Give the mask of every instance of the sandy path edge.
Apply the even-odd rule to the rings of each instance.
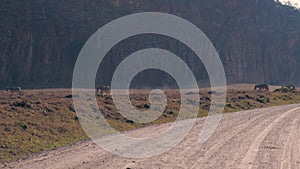
[[[264,140],[267,138],[269,133],[274,130],[274,127],[286,127],[284,126],[278,126],[289,122],[292,126],[298,124],[290,122],[286,118],[300,119],[299,103],[298,105],[290,105],[273,107],[234,113],[224,114],[219,127],[208,141],[202,144],[198,143],[197,141],[205,118],[197,119],[196,125],[184,140],[171,150],[160,155],[145,159],[129,159],[116,156],[105,151],[90,141],[85,141],[74,145],[51,151],[42,153],[38,155],[22,160],[6,164],[3,168],[20,168],[24,169],[39,168],[51,169],[70,168],[177,168],[242,168],[253,168],[253,165],[249,165],[249,161],[253,161],[256,159]],[[297,146],[297,138],[295,134],[299,133],[299,128],[295,127],[293,133],[289,133],[289,140],[285,140],[280,148],[283,150],[292,146]],[[281,160],[285,160],[297,162],[299,154],[294,154],[286,150],[282,156],[283,151],[269,152],[278,157],[285,156]],[[138,135],[164,129],[169,124],[158,125],[152,126],[128,132],[134,132]],[[280,131],[275,131],[275,135],[281,135]],[[263,168],[272,168],[272,165],[267,165]],[[298,164],[289,164],[290,167]],[[261,164],[255,164],[257,168]]]

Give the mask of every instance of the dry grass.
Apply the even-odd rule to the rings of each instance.
[[[82,129],[80,125],[72,104],[71,91],[67,89],[57,89],[53,90],[25,90],[23,95],[12,95],[0,90],[0,162],[5,162],[25,157],[31,154],[75,143],[88,138]],[[225,112],[232,112],[278,105],[300,103],[300,92],[288,93],[262,93],[238,89],[239,90],[229,89],[228,92]],[[153,122],[145,124],[138,124],[124,118],[117,112],[112,100],[110,97],[97,97],[99,107],[107,121],[116,129],[120,131],[129,130],[155,124],[159,124],[169,122],[176,120],[180,107],[181,102],[178,90],[165,90],[168,100],[167,107],[161,116]],[[133,105],[139,110],[144,111],[148,109],[150,105],[148,97],[150,91],[146,90],[132,90],[130,97]],[[207,90],[200,90],[201,99],[200,104],[199,117],[206,116],[210,105],[210,95]],[[193,93],[188,94],[193,95]]]
[[[0,104],[0,129],[1,133],[0,138],[0,161],[14,160],[15,159],[24,157],[30,154],[71,144],[80,140],[86,139],[86,135],[82,130],[76,118],[76,115],[72,108],[72,99],[64,97],[71,94],[69,91],[59,90],[54,91],[46,90],[44,91],[25,91],[25,94],[21,95],[11,95],[4,92],[0,92],[1,103]]]

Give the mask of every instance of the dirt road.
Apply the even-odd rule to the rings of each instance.
[[[86,142],[45,153],[40,154],[40,155],[16,162],[7,164],[5,168],[19,168],[26,169],[41,168],[46,169],[85,168],[111,168],[115,169],[119,168],[123,169],[132,168],[151,168],[155,169],[160,168],[183,168],[203,168],[221,169],[234,168],[259,168],[282,169],[296,169],[300,167],[300,105],[290,105],[288,106],[274,107],[261,109],[228,114],[224,115],[217,130],[207,142],[200,144],[198,141],[200,132],[205,119],[206,118],[198,119],[195,126],[185,139],[173,149],[160,155],[145,159],[131,159],[119,157],[103,150],[91,142]],[[126,134],[144,137],[150,134],[164,130],[168,125],[163,125],[152,126],[134,131],[129,132]]]

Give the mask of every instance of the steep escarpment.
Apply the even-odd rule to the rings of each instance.
[[[63,1],[53,0],[49,1],[43,0],[28,1],[18,0],[14,1],[4,0],[0,2],[0,20],[1,24],[0,31],[0,85],[13,84],[26,84],[31,87],[48,86],[52,84],[56,86],[70,86],[75,62],[79,52],[87,39],[98,29],[107,23],[119,17],[129,14],[148,11],[157,12],[164,12],[177,15],[186,19],[196,25],[209,37],[219,53],[225,68],[226,74],[229,82],[242,82],[284,84],[291,83],[300,84],[300,36],[300,12],[291,7],[281,5],[271,0],[251,0],[245,1],[235,0],[227,1],[217,0],[205,1],[191,0],[187,1],[177,0],[121,0],[67,0]],[[157,47],[169,50],[182,57],[194,71],[199,82],[208,78],[201,63],[187,47],[173,39],[154,35],[145,35],[131,38],[117,45],[111,50],[99,71],[98,83],[108,83],[115,68],[125,57],[134,51],[148,47]],[[173,80],[164,75],[156,76],[148,72],[147,79],[150,83],[166,77],[166,82]],[[144,81],[143,75],[137,79],[137,83]],[[164,85],[161,83],[153,85]]]

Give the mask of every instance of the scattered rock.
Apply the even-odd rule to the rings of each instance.
[[[0,148],[4,149],[9,148],[7,146],[3,145],[1,145]]]
[[[207,97],[202,97],[204,98],[200,98],[200,100],[209,101],[211,101],[211,99]]]
[[[69,109],[70,111],[75,112],[75,110],[72,104],[71,106],[70,104]]]
[[[134,121],[127,119],[126,118],[126,123],[128,123],[133,124],[134,122]]]
[[[233,108],[232,104],[229,103],[225,106],[232,108]]]
[[[45,116],[49,116],[47,115],[49,114],[47,110],[45,110],[44,112],[43,110],[43,115]]]
[[[217,94],[217,92],[215,91],[209,91],[208,94]]]
[[[150,105],[146,104],[144,104],[144,108],[146,109],[150,109]]]
[[[189,92],[185,93],[185,95],[195,95],[197,93],[193,92]]]
[[[105,109],[111,111],[113,109],[111,107],[107,106],[105,106]]]
[[[280,88],[273,91],[275,92],[282,92],[287,93],[294,92],[296,89],[294,85],[286,85],[288,86],[283,86]]]
[[[258,98],[254,99],[258,102],[263,103],[265,103],[263,99]]]
[[[248,95],[246,95],[244,96],[248,99],[254,99],[254,98]]]
[[[5,126],[4,131],[8,132],[12,130],[8,127],[6,127]]]
[[[77,95],[69,95],[65,96],[65,98],[79,98],[79,96]]]
[[[74,119],[75,121],[79,121],[79,117],[76,116]]]
[[[31,108],[30,104],[29,104],[23,100],[21,101],[17,101],[11,104],[12,106],[26,108]]]
[[[74,96],[70,95],[66,95],[68,96],[65,96],[65,98],[72,98]]]
[[[25,130],[29,127],[27,125],[22,122],[17,122],[16,121],[15,126],[19,126],[20,127],[24,130]]]
[[[238,99],[240,100],[244,100],[246,98],[242,96],[239,96]]]
[[[173,111],[170,111],[168,114],[172,115],[175,114]]]

